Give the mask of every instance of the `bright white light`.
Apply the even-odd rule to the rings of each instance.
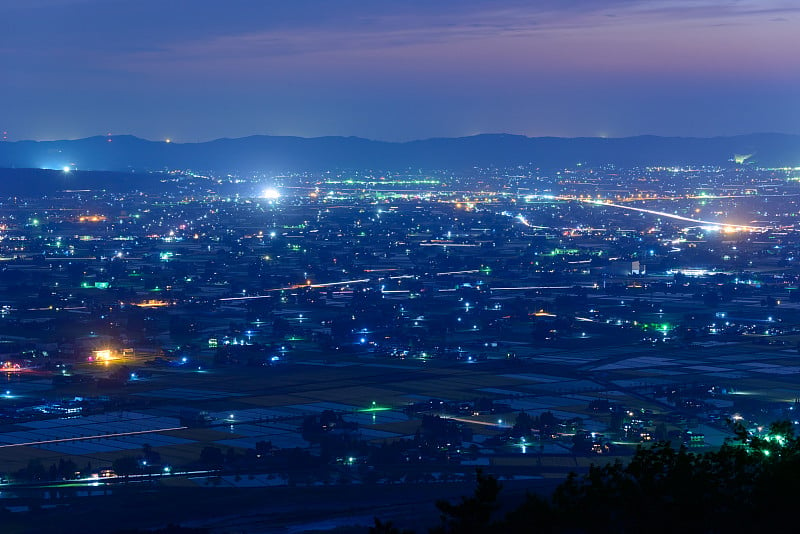
[[[68,166],[65,166],[62,168],[63,172],[70,172],[71,170],[72,169]]]
[[[279,191],[273,188],[268,188],[262,192],[262,198],[269,200],[276,200],[281,197]]]

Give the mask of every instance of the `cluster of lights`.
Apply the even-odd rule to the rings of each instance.
[[[266,200],[274,201],[280,199],[280,193],[277,189],[273,188],[267,188],[262,192],[261,197]]]

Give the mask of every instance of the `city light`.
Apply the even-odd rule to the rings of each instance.
[[[266,188],[262,193],[261,198],[268,200],[278,200],[281,196],[280,192],[274,188]]]
[[[243,176],[172,171],[157,175],[160,186],[178,188],[169,194],[103,193],[76,188],[60,196],[25,199],[25,209],[0,220],[0,255],[9,291],[0,314],[8,327],[46,325],[39,348],[27,350],[9,338],[1,367],[9,381],[18,376],[52,378],[53,394],[46,401],[15,386],[0,396],[16,417],[89,418],[91,402],[112,409],[111,399],[82,400],[102,389],[115,396],[124,388],[134,397],[156,395],[179,409],[181,421],[246,433],[249,427],[286,421],[274,443],[290,444],[312,434],[318,419],[329,437],[349,436],[358,424],[366,442],[331,461],[371,469],[371,439],[391,440],[422,427],[413,457],[435,463],[444,450],[450,459],[484,462],[489,454],[552,454],[551,448],[589,455],[609,453],[609,444],[625,448],[669,437],[689,447],[718,447],[727,436],[723,421],[732,420],[751,429],[753,415],[746,406],[730,407],[739,376],[794,374],[792,337],[798,326],[793,312],[800,296],[794,223],[800,204],[791,196],[749,195],[754,183],[800,185],[765,172],[754,178],[669,170],[671,182],[645,179],[650,170],[587,169],[548,177],[528,168],[513,176],[477,169],[461,183],[414,184],[414,191],[394,190],[414,180],[322,175]],[[243,407],[265,392],[247,383],[268,384],[280,375],[299,385],[267,409]],[[597,379],[598,388],[569,408],[582,417],[567,421],[558,397],[587,391],[559,385],[564,377]],[[551,411],[557,427],[520,429],[517,402],[522,410]],[[757,451],[775,461],[792,439],[789,431],[762,438]],[[318,396],[318,385],[302,386],[318,370],[335,378],[347,395]],[[40,354],[63,324],[76,326],[65,338],[64,362]],[[138,457],[139,476],[164,476],[166,466],[147,455]],[[18,291],[17,272],[43,277],[38,291]],[[679,434],[687,408],[697,412],[701,428]],[[466,438],[474,428],[497,437],[475,448]],[[692,372],[678,370],[680,352],[692,347]],[[734,343],[744,343],[741,360],[718,358]],[[79,449],[81,441],[65,430],[50,438]],[[656,398],[660,410],[646,415],[642,395]],[[535,374],[523,369],[527,359],[548,360]],[[650,378],[651,367],[671,378],[663,385]],[[742,221],[747,225],[695,220],[694,214],[709,219]],[[609,426],[608,413],[620,414],[621,427]],[[689,390],[683,377],[709,383]],[[504,379],[488,378],[502,362]],[[95,427],[82,436],[112,436]],[[759,353],[757,366],[749,361],[749,349]],[[458,401],[427,400],[447,395]]]
[[[158,2],[158,11],[138,1],[0,0],[5,21],[0,146],[0,434],[0,532],[336,531],[415,532],[792,532],[800,467],[800,126],[798,108],[800,0],[463,2]]]
[[[94,351],[94,361],[99,362],[107,363],[112,360],[112,351],[109,349],[98,350]]]

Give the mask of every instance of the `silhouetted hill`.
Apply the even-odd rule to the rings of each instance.
[[[625,167],[644,165],[706,165],[724,164],[738,154],[753,154],[752,160],[762,166],[800,166],[800,135],[756,134],[730,137],[690,138],[643,136],[624,138],[534,138],[503,134],[486,134],[458,138],[439,138],[399,143],[376,141],[353,137],[323,137],[315,138],[256,136],[233,139],[221,139],[200,143],[172,143],[149,141],[131,136],[115,136],[111,143],[104,137],[48,142],[24,141],[0,143],[0,167],[37,168],[59,168],[73,163],[78,169],[127,171],[134,170],[189,169],[215,171],[262,172],[300,170],[373,168],[377,169],[438,168],[463,169],[474,167],[506,167],[530,163],[541,168],[558,168],[572,166],[579,162],[590,165],[614,164]]]
[[[115,192],[125,192],[133,190],[159,192],[164,191],[164,185],[161,181],[164,177],[162,173],[153,174],[147,173],[125,173],[109,171],[73,171],[66,173],[60,170],[38,169],[18,169],[0,168],[0,197],[25,196],[39,196],[52,195],[60,191],[71,190],[95,190],[102,189]]]

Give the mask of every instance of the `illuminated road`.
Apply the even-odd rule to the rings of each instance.
[[[498,428],[511,428],[511,425],[501,423],[482,421],[472,419],[464,418],[450,416],[446,416],[443,418],[450,420],[466,423],[479,425],[484,426],[488,426]]]
[[[586,200],[576,199],[580,202],[607,207],[612,207],[627,210],[635,211],[692,223],[699,226],[706,225],[719,228],[723,230],[730,229],[737,230],[754,231],[758,232],[767,230],[765,227],[759,227],[744,225],[716,222],[700,220],[660,211],[617,204],[611,202],[600,200]]]
[[[1,444],[0,448],[4,448],[28,446],[33,446],[49,444],[70,442],[119,437],[147,434],[186,429],[186,426],[181,426],[177,427],[173,427],[149,430],[102,434],[87,436],[81,436],[69,438],[65,438],[7,444]]]
[[[359,283],[367,283],[371,281],[371,279],[358,279],[354,280],[349,280],[345,281],[316,284],[298,284],[286,287],[266,289],[261,291],[270,292],[289,290],[307,288],[316,288],[331,287]],[[229,297],[217,299],[221,302],[241,301],[265,298],[269,297],[269,295],[256,295],[255,296]]]
[[[397,275],[395,276],[383,277],[375,279],[371,278],[358,279],[334,282],[311,284],[297,284],[285,287],[265,289],[260,291],[267,293],[279,291],[287,291],[296,289],[311,288],[320,288],[342,286],[346,286],[352,284],[375,282],[388,279],[390,280],[411,279],[417,278],[417,275]],[[233,302],[267,298],[271,298],[271,295],[251,295],[253,296],[230,297],[219,298],[218,302]],[[466,274],[473,274],[481,271],[480,270],[470,270],[433,273],[436,276],[444,276]],[[393,291],[383,291],[387,293]],[[391,270],[396,272],[396,269]]]
[[[492,291],[515,290],[557,290],[572,289],[576,287],[576,286],[589,288],[593,288],[597,287],[593,284],[572,284],[574,285],[551,286],[532,286],[510,287],[492,287],[491,289]]]
[[[528,195],[526,199],[534,198],[542,200],[567,202],[574,201],[604,207],[616,208],[626,210],[634,211],[691,223],[695,226],[707,226],[724,231],[736,231],[741,230],[755,232],[762,232],[768,230],[768,227],[761,227],[729,223],[700,220],[666,212],[617,204],[610,201],[597,199],[584,199],[571,196],[537,195]],[[533,228],[543,229],[547,227],[536,226],[532,225],[522,214],[518,214],[515,218],[524,225]],[[688,198],[718,198],[714,197],[698,196],[700,197],[685,197]]]

